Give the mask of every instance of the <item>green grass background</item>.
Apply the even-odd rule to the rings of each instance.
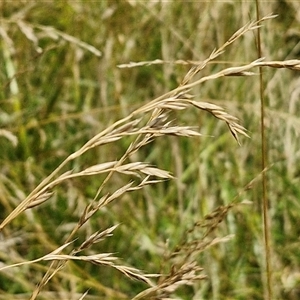
[[[250,20],[256,20],[255,1],[1,1],[0,61],[0,220],[4,219],[26,196],[70,154],[78,149],[98,132],[143,104],[177,86],[189,69],[187,65],[167,64],[118,69],[119,64],[160,59],[167,61],[184,60],[202,61],[207,58],[213,49],[222,46],[233,33]],[[240,119],[243,126],[248,129],[251,139],[241,138],[242,145],[239,147],[224,124],[206,113],[190,109],[174,116],[179,124],[198,126],[203,138],[162,137],[139,151],[135,160],[146,161],[172,172],[177,179],[147,187],[141,192],[130,193],[103,209],[80,230],[74,245],[79,245],[84,239],[95,231],[120,223],[113,235],[93,247],[90,253],[114,252],[127,265],[133,266],[147,273],[157,273],[170,270],[173,263],[163,258],[166,252],[177,245],[193,225],[219,206],[230,204],[249,182],[260,175],[261,166],[259,75],[248,77],[230,77],[209,81],[193,90],[196,100],[212,102],[225,108]],[[266,135],[270,169],[267,173],[270,208],[273,285],[275,299],[300,299],[300,188],[299,136],[300,88],[299,72],[279,69],[263,69],[264,93],[266,100]],[[218,238],[234,233],[234,239],[210,248],[199,254],[198,261],[208,279],[180,289],[173,295],[174,299],[263,299],[266,290],[263,235],[261,213],[262,192],[259,179],[252,187],[237,198],[239,202],[246,200],[252,201],[252,205],[237,205],[226,217],[213,233]],[[0,261],[7,265],[40,257],[59,247],[95,194],[103,177],[97,176],[76,179],[62,184],[45,204],[26,211],[5,228],[0,235]],[[51,280],[38,299],[77,299],[89,288],[89,294],[84,299],[130,299],[146,288],[146,284],[131,280],[113,269],[81,262],[70,263]],[[268,60],[282,60],[298,58],[300,53],[300,4],[296,1],[274,1],[260,2],[261,15],[278,14],[277,18],[267,21],[261,29],[263,55]],[[27,299],[47,269],[48,263],[44,262],[0,272],[0,299]],[[201,76],[212,74],[226,67],[249,63],[257,58],[255,32],[248,32],[226,50],[217,62],[210,64],[201,72]],[[124,139],[88,152],[67,167],[77,170],[102,162],[119,159],[131,141]],[[128,176],[114,176],[106,187],[107,191],[114,191],[129,181]],[[81,41],[101,51],[101,56],[82,45]],[[200,238],[202,229],[193,231],[194,239]],[[73,39],[62,36],[50,28],[66,34]]]

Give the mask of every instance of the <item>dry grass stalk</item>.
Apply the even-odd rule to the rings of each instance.
[[[251,204],[246,201],[238,202],[238,200],[244,192],[250,189],[260,180],[262,173],[261,173],[248,183],[237,195],[229,205],[217,207],[214,211],[204,217],[204,220],[197,222],[188,230],[182,235],[182,242],[177,245],[172,252],[165,257],[165,261],[172,261],[173,263],[169,274],[162,274],[159,278],[157,285],[151,287],[145,290],[134,297],[133,300],[144,299],[170,299],[172,293],[182,285],[188,285],[192,284],[196,281],[208,279],[205,274],[199,274],[204,270],[197,265],[196,260],[200,253],[217,244],[226,242],[235,237],[232,234],[221,238],[210,238],[209,236],[226,217],[229,211],[238,205]],[[199,237],[199,232],[202,228],[205,229],[202,236]],[[269,169],[267,169],[262,172],[265,172]]]
[[[49,193],[48,189],[53,187],[53,183],[47,184],[68,162],[80,156],[87,151],[95,147],[114,142],[125,136],[131,135],[148,133],[152,136],[159,136],[163,134],[168,134],[185,136],[198,135],[191,127],[184,127],[183,132],[181,127],[170,129],[165,128],[165,131],[143,128],[139,130],[136,126],[140,120],[133,120],[126,124],[122,125],[136,115],[142,113],[146,113],[157,107],[164,109],[174,109],[181,110],[187,107],[186,103],[188,102],[198,108],[212,113],[215,117],[226,122],[231,132],[235,138],[239,143],[237,133],[248,136],[245,129],[235,121],[238,119],[225,112],[223,108],[210,103],[190,101],[184,98],[175,97],[164,99],[163,96],[154,100],[133,112],[131,115],[115,123],[105,130],[97,135],[84,145],[82,148],[71,155],[50,175],[0,224],[0,230],[6,226],[9,222],[15,218],[26,209],[37,205],[37,203],[42,203],[48,199]],[[249,74],[245,72],[252,68],[262,66],[276,68],[285,68],[293,70],[300,70],[300,60],[291,60],[283,62],[276,61],[264,62],[260,59],[244,66],[228,68],[209,76],[204,77],[192,83],[178,88],[167,94],[167,97],[171,93],[176,95],[206,81],[219,78],[225,76],[248,76]],[[144,140],[138,146],[135,151],[140,147],[152,141],[148,137],[148,141]],[[120,124],[122,124],[118,129],[114,129]],[[189,99],[191,96],[184,96]],[[68,179],[67,175],[64,179]]]
[[[238,30],[218,49],[213,50],[209,57],[205,60],[201,62],[186,60],[178,60],[173,62],[169,61],[166,61],[158,59],[152,61],[138,62],[131,62],[127,64],[121,64],[117,66],[120,68],[128,68],[144,66],[148,66],[158,64],[163,64],[167,63],[169,64],[194,65],[185,76],[181,83],[182,86],[186,85],[193,77],[207,66],[207,64],[213,61],[225,51],[227,47],[233,43],[247,32],[252,31],[256,29],[261,26],[260,24],[265,21],[274,18],[278,16],[270,14],[264,17],[258,21],[249,22],[242,27]]]
[[[134,297],[133,300],[148,299],[175,299],[170,297],[175,291],[182,286],[187,285],[192,285],[198,281],[207,279],[206,274],[200,274],[204,269],[198,266],[196,259],[199,254],[210,247],[220,243],[226,242],[233,238],[233,235],[221,238],[216,238],[205,241],[201,239],[193,239],[193,241],[189,243],[185,242],[184,244],[176,246],[175,250],[167,258],[166,256],[165,261],[173,261],[172,268],[168,274],[161,274],[158,281],[157,285],[151,287],[143,291]],[[192,232],[185,233],[190,235]]]
[[[240,198],[243,193],[253,187],[253,185],[259,181],[262,174],[259,174],[244,187],[237,195],[229,205],[217,207],[214,211],[204,217],[204,220],[197,222],[188,230],[182,235],[182,242],[177,245],[172,252],[165,257],[165,261],[172,261],[173,264],[169,274],[160,277],[157,285],[149,288],[140,293],[132,299],[136,300],[141,299],[174,299],[169,297],[174,291],[182,285],[186,285],[193,284],[195,281],[208,279],[205,274],[198,274],[204,270],[196,265],[196,260],[200,253],[217,244],[226,242],[232,239],[234,235],[229,235],[222,238],[210,238],[209,236],[225,218],[230,210],[238,205],[249,204],[247,201],[238,202],[238,198]],[[202,228],[205,229],[202,236],[199,237],[199,232]],[[266,168],[263,172],[267,172]]]
[[[179,286],[192,283],[196,280],[202,280],[206,276],[197,274],[203,270],[197,266],[193,260],[185,263],[178,257],[191,258],[208,247],[227,240],[232,237],[210,240],[206,242],[200,241],[185,242],[173,255],[178,260],[168,276],[162,276],[157,285],[153,285],[148,276],[141,273],[136,269],[124,266],[120,266],[113,263],[116,258],[110,253],[105,253],[88,256],[77,256],[76,254],[111,235],[116,226],[101,232],[97,231],[85,240],[78,249],[73,250],[70,254],[60,254],[70,245],[71,241],[78,231],[99,209],[117,199],[126,193],[141,189],[146,185],[153,184],[172,177],[167,171],[151,166],[144,162],[127,163],[131,155],[152,141],[157,137],[167,135],[191,137],[201,135],[191,126],[175,126],[168,120],[170,110],[184,110],[191,106],[208,112],[218,119],[226,123],[235,139],[239,144],[238,135],[248,136],[245,128],[238,124],[238,119],[225,111],[222,107],[206,102],[195,101],[189,93],[194,86],[202,84],[208,81],[227,76],[249,76],[254,74],[248,71],[256,67],[288,68],[294,70],[300,70],[300,60],[293,60],[282,62],[275,61],[265,62],[260,59],[246,65],[228,68],[216,73],[191,82],[198,73],[205,68],[207,64],[222,54],[227,47],[248,31],[256,29],[262,21],[267,20],[275,16],[268,16],[257,22],[250,22],[239,30],[221,47],[213,52],[205,61],[193,66],[183,79],[180,85],[175,89],[147,103],[124,118],[109,126],[91,139],[77,151],[69,156],[46,178],[24,199],[0,225],[0,230],[25,210],[41,204],[50,199],[55,187],[65,181],[82,176],[88,176],[106,173],[106,177],[99,187],[92,203],[87,205],[79,221],[62,246],[51,253],[40,258],[27,263],[28,264],[45,260],[53,261],[47,272],[32,295],[31,299],[35,299],[44,285],[70,260],[79,260],[112,267],[129,277],[143,281],[150,285],[149,289],[137,295],[134,299],[140,299],[147,296],[165,297],[175,291]],[[60,174],[63,169],[70,162],[96,147],[115,142],[123,138],[132,136],[136,137],[120,159],[115,161],[100,163],[77,172],[70,171]],[[128,183],[111,194],[102,195],[103,189],[114,173],[119,173],[136,177],[140,181]],[[232,206],[222,207],[209,216],[205,220],[215,220],[204,224],[212,230],[219,224]],[[64,35],[55,33],[70,42],[75,42]],[[26,263],[13,265],[18,266]]]
[[[147,289],[135,296],[132,300],[149,299],[162,299],[160,300],[167,299],[175,299],[169,296],[176,291],[180,286],[187,285],[192,285],[196,281],[203,280],[207,278],[205,275],[199,274],[203,269],[199,267],[196,263],[186,263],[179,268],[180,269],[173,268],[170,274],[161,277],[160,283],[156,286],[151,287]]]

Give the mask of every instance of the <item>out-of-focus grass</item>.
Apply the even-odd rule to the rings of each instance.
[[[189,66],[170,64],[154,65],[135,68],[117,68],[121,64],[159,59],[166,61],[185,60],[197,61],[206,59],[214,48],[220,47],[230,36],[250,19],[255,19],[255,5],[250,2],[184,2],[92,1],[49,1],[45,2],[5,1],[1,4],[0,129],[0,215],[2,220],[47,176],[70,154],[78,149],[97,133],[143,104],[177,86],[188,70]],[[96,216],[79,231],[74,243],[77,247],[93,232],[121,223],[112,236],[86,251],[88,256],[97,253],[116,253],[125,263],[148,273],[169,272],[174,262],[167,259],[169,250],[181,242],[195,223],[218,207],[231,203],[250,181],[260,175],[259,85],[258,76],[246,77],[230,77],[212,80],[192,90],[197,99],[226,107],[229,112],[238,117],[250,133],[251,139],[243,139],[239,148],[223,123],[217,121],[207,114],[190,109],[173,117],[185,125],[198,125],[200,132],[208,136],[194,139],[163,137],[141,149],[133,159],[146,161],[173,172],[177,179],[155,185],[127,195],[99,211]],[[269,163],[274,165],[268,172],[274,278],[274,294],[277,299],[299,299],[299,186],[299,75],[295,71],[276,69],[263,69],[265,85]],[[239,205],[232,209],[213,234],[218,238],[234,233],[236,238],[206,250],[197,259],[208,278],[176,292],[173,296],[184,299],[263,299],[265,289],[262,226],[260,207],[261,195],[260,185],[256,183],[247,191],[242,193],[238,201],[249,200],[253,202],[252,206]],[[81,215],[85,207],[93,198],[103,177],[79,177],[62,184],[47,203],[24,212],[1,232],[0,259],[6,265],[39,258],[59,247]],[[130,280],[110,267],[101,267],[81,262],[70,262],[43,288],[40,299],[80,299],[80,294],[90,289],[87,299],[99,298],[114,299],[131,298],[146,288],[146,284]],[[293,1],[276,1],[261,4],[262,16],[274,12],[278,18],[264,22],[262,29],[263,54],[267,60],[283,60],[297,58],[300,52],[299,4]],[[47,269],[46,261],[0,272],[0,299],[27,299]],[[227,67],[250,63],[257,58],[254,32],[249,32],[225,51],[217,63],[211,63],[199,75],[206,76]],[[130,144],[128,138],[86,153],[68,167],[77,170],[103,162],[118,159]],[[105,191],[113,190],[127,183],[128,176],[113,176]],[[199,226],[192,233],[194,239],[200,238],[203,229]]]

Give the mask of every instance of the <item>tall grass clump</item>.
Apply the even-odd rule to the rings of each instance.
[[[36,3],[24,1],[2,2],[0,27],[1,45],[0,144],[1,148],[0,191],[1,218],[0,231],[0,299],[292,299],[299,297],[299,254],[298,227],[299,189],[296,183],[299,178],[298,112],[300,60],[296,59],[299,52],[299,5],[292,1],[280,1],[269,4],[218,2],[148,2],[72,1]],[[283,9],[290,17],[280,14]]]

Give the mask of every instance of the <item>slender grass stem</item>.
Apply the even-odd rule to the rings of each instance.
[[[263,226],[265,249],[266,275],[267,288],[267,292],[265,296],[267,300],[273,300],[272,281],[271,258],[270,239],[270,230],[268,209],[269,209],[268,197],[267,188],[267,176],[266,172],[262,172],[262,202],[263,222]],[[260,100],[261,130],[261,167],[263,171],[267,167],[268,157],[267,143],[265,131],[265,107],[266,103],[264,95],[264,88],[262,68],[259,67]],[[258,58],[262,57],[261,41],[260,26],[257,29],[257,46]],[[259,0],[256,0],[256,8],[257,20],[261,19],[260,18]]]

